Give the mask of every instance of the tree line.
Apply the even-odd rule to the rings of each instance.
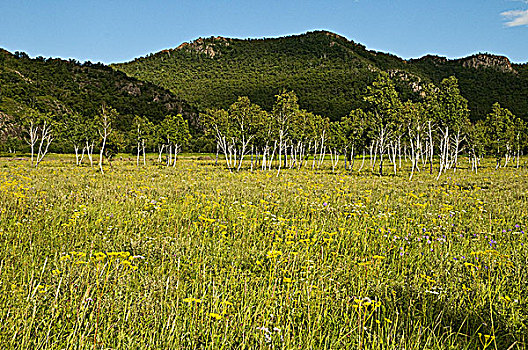
[[[239,170],[245,158],[249,156],[251,169],[257,166],[270,170],[275,159],[277,174],[283,168],[319,167],[328,154],[334,171],[341,160],[347,170],[353,171],[356,159],[361,160],[360,171],[368,158],[370,167],[382,176],[384,172],[384,160],[388,159],[396,174],[401,167],[403,158],[411,162],[411,179],[415,171],[425,169],[433,174],[433,163],[438,159],[438,176],[449,169],[457,169],[460,154],[467,154],[473,171],[478,171],[480,160],[487,155],[496,158],[496,166],[505,166],[514,158],[519,167],[519,159],[527,143],[527,129],[525,123],[496,102],[485,119],[471,124],[469,117],[468,101],[460,94],[457,78],[453,77],[444,79],[438,87],[431,84],[427,85],[420,101],[402,100],[388,74],[380,73],[373,83],[367,88],[362,97],[367,107],[352,110],[349,115],[333,122],[326,118],[299,108],[297,97],[293,91],[284,91],[277,95],[272,111],[267,113],[257,105],[251,103],[247,97],[241,97],[227,109],[212,109],[201,115],[205,125],[205,132],[216,140],[217,152],[223,154],[227,168]]]
[[[119,118],[118,112],[113,108],[103,105],[99,114],[92,118],[86,118],[78,114],[73,114],[63,122],[57,121],[51,113],[45,115],[34,112],[29,114],[21,121],[23,134],[23,140],[29,147],[31,165],[37,167],[48,152],[53,141],[58,140],[62,143],[68,143],[75,154],[75,162],[78,167],[87,161],[93,168],[96,164],[103,173],[103,163],[105,159],[110,163],[118,152],[125,152],[134,149],[137,153],[137,165],[146,165],[146,158],[147,148],[158,153],[158,161],[174,166],[178,155],[188,143],[191,136],[188,122],[181,114],[173,115],[167,115],[157,126],[144,116],[135,116],[132,122],[133,126],[126,132],[114,127]],[[5,130],[12,127],[8,121],[0,124]],[[99,156],[98,163],[94,156],[94,152],[98,152]],[[16,149],[7,149],[11,153],[15,153]],[[4,137],[4,141],[9,138]]]
[[[104,158],[110,161],[117,152],[135,152],[137,166],[146,165],[146,152],[156,152],[158,163],[175,167],[178,154],[189,147],[192,136],[201,139],[202,151],[216,151],[216,163],[223,162],[230,171],[240,170],[244,167],[280,172],[285,168],[319,168],[329,156],[333,172],[341,165],[349,172],[358,171],[368,167],[383,176],[388,161],[395,175],[402,168],[402,159],[411,163],[410,178],[417,171],[427,171],[438,176],[449,169],[456,170],[461,156],[466,155],[473,171],[477,171],[482,157],[494,157],[497,167],[513,164],[519,166],[519,160],[528,143],[526,123],[495,102],[485,119],[472,123],[469,118],[468,101],[461,95],[456,77],[445,78],[438,86],[428,83],[419,101],[403,100],[388,73],[380,73],[370,86],[366,88],[361,97],[365,107],[352,110],[347,116],[335,121],[300,108],[296,92],[284,90],[276,95],[272,110],[266,111],[246,97],[240,97],[227,109],[210,109],[199,115],[200,133],[193,135],[187,120],[181,114],[167,115],[157,126],[144,116],[136,116],[126,131],[113,127],[120,116],[114,108],[103,105],[97,116],[90,119],[75,113],[61,123],[56,121],[53,115],[30,113],[21,123],[31,155],[31,163],[38,167],[54,139],[69,144],[74,153],[77,166],[87,161],[94,167],[94,151],[99,153],[98,165],[101,171]],[[14,127],[5,119],[1,124],[4,131]]]

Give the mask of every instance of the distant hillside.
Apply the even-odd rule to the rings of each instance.
[[[464,58],[452,60],[436,56],[428,56],[415,60],[408,61],[411,70],[431,80],[435,83],[439,83],[444,78],[453,75],[458,78],[461,92],[468,100],[469,106],[473,119],[482,119],[490,110],[492,103],[497,102],[528,122],[528,64],[512,64],[507,57],[485,54],[478,54]]]
[[[117,70],[123,71],[130,76],[167,88],[199,109],[214,107],[226,107],[235,101],[237,96],[246,95],[266,109],[271,108],[275,94],[282,88],[291,89],[298,94],[301,107],[335,120],[349,113],[351,109],[362,106],[359,96],[380,70],[389,71],[395,78],[398,88],[405,98],[415,98],[419,95],[421,82],[439,82],[444,78],[454,74],[459,80],[462,93],[469,101],[473,119],[481,119],[489,110],[493,102],[499,102],[528,121],[528,65],[513,65],[504,57],[482,54],[458,60],[448,60],[441,57],[429,56],[416,60],[407,61],[393,55],[368,50],[363,46],[336,34],[324,31],[317,31],[300,35],[269,39],[250,39],[244,40],[219,37],[203,38],[126,63],[112,65]]]
[[[80,63],[70,60],[36,58],[31,60],[25,53],[12,54],[0,48],[0,114],[5,118],[18,118],[33,110],[45,113],[50,112],[60,117],[76,112],[90,119],[98,113],[103,103],[116,109],[120,115],[117,128],[127,129],[134,115],[146,115],[151,121],[160,122],[166,114],[182,113],[187,118],[193,120],[197,114],[188,104],[169,91],[147,82],[137,80],[102,64]]]

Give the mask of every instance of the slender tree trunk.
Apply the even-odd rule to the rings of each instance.
[[[146,166],[146,161],[145,146],[145,142],[146,141],[142,140],[142,145],[143,161],[143,165]]]
[[[79,164],[79,146],[75,145],[74,144],[74,149],[76,162],[76,166],[80,165]]]
[[[397,159],[396,161],[397,152],[396,147],[397,147],[396,143],[395,143],[392,148],[393,158],[394,162],[393,163],[393,167],[394,175],[396,175],[397,171]],[[400,160],[401,162],[401,157]]]
[[[139,167],[140,156],[141,146],[140,142],[138,140],[137,147],[137,153],[136,166]]]
[[[172,145],[170,142],[167,149],[167,156],[166,167],[169,167],[172,162]]]
[[[30,139],[25,141],[30,145],[31,153],[31,165],[33,168],[34,164],[34,147],[38,139],[38,137],[37,133],[39,128],[38,127],[33,125],[33,121],[31,121],[30,124],[28,132]]]
[[[364,165],[365,159],[365,149],[363,149],[362,160],[360,167],[358,170],[358,173],[360,173]]]
[[[410,137],[411,155],[411,173],[409,179],[409,181],[411,181],[413,177],[415,165],[415,153],[413,143],[412,137],[411,139]]]
[[[103,141],[102,146],[100,150],[99,163],[99,167],[102,174],[104,174],[103,167],[103,163],[102,165],[103,159],[104,150],[106,143],[106,133],[104,137],[103,136]]]
[[[86,151],[85,147],[83,147],[81,152],[81,156],[79,162],[79,166],[80,166],[84,158],[85,152]]]
[[[159,145],[158,159],[158,163],[162,163],[162,157],[163,151],[165,147],[165,146],[163,143],[160,147]]]
[[[251,160],[250,171],[253,172],[253,168],[254,156],[254,145],[252,145],[251,150]]]
[[[437,176],[436,180],[438,180],[443,171],[446,166],[447,161],[448,147],[449,130],[447,126],[441,142],[441,147],[440,154],[441,152],[440,159],[440,163],[439,172]]]
[[[460,130],[458,130],[457,133],[455,140],[455,146],[454,161],[454,165],[453,172],[456,172],[458,164],[458,156],[460,140]]]
[[[430,175],[434,174],[433,173],[433,162],[434,150],[434,146],[432,134],[432,130],[431,121],[429,121],[428,124],[429,144],[430,150],[429,159],[430,171]]]
[[[44,125],[41,129],[41,134],[38,152],[36,159],[35,167],[39,167],[38,166],[44,157],[47,153],[49,146],[53,139],[51,136],[51,133],[50,126],[45,123],[44,121]],[[44,145],[45,149],[41,149]]]
[[[350,174],[354,173],[353,172],[354,163],[355,159],[355,155],[354,153],[355,149],[354,144],[351,148],[350,165]]]
[[[403,168],[402,167],[402,163],[401,150],[401,137],[402,136],[398,137],[398,151],[399,165],[399,169]]]
[[[282,162],[282,150],[283,130],[279,130],[279,150],[278,161],[279,159],[278,170],[276,176],[279,176],[281,168]]]
[[[275,139],[271,156],[270,157],[268,164],[268,170],[271,171],[274,158],[276,150],[277,145],[277,141]]]
[[[266,145],[265,145],[262,153],[262,157],[261,170],[264,171],[266,167],[266,156],[268,148],[268,144],[266,141]]]
[[[178,156],[181,152],[182,148],[180,144],[175,144],[174,153],[173,167],[175,167],[177,162],[177,158]]]
[[[90,145],[87,139],[86,144],[87,156],[88,156],[90,163],[90,167],[93,167],[93,151],[94,145],[93,141]]]
[[[316,140],[314,143],[314,149],[312,165],[312,171],[315,168],[316,156],[317,155],[318,143]]]

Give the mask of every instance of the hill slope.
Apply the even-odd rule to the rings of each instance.
[[[126,129],[134,115],[144,115],[154,122],[161,121],[166,114],[182,113],[187,118],[193,120],[196,114],[195,110],[168,90],[161,88],[150,83],[137,80],[102,64],[80,63],[72,60],[50,59],[39,58],[31,59],[24,53],[12,54],[0,48],[0,112],[7,118],[19,118],[33,110],[45,113],[50,112],[60,117],[76,112],[88,118],[98,114],[103,103],[116,109],[120,115],[118,128]]]
[[[246,95],[266,109],[271,108],[274,96],[281,89],[292,89],[298,94],[301,107],[335,120],[348,113],[352,109],[363,105],[359,96],[379,70],[390,71],[400,78],[395,80],[398,88],[405,98],[416,98],[419,92],[419,83],[426,81],[438,82],[453,74],[459,79],[462,93],[468,99],[473,119],[480,119],[487,113],[492,103],[498,101],[518,115],[528,119],[528,72],[526,65],[511,65],[506,58],[489,55],[478,55],[458,60],[449,60],[439,57],[427,57],[417,60],[406,61],[393,55],[368,50],[363,46],[336,34],[325,31],[317,31],[300,35],[269,39],[250,39],[244,40],[219,37],[201,38],[173,49],[165,50],[125,63],[112,65],[116,69],[122,71],[133,77],[159,85],[172,91],[200,109],[215,107],[225,107],[234,102],[237,96]]]
[[[511,64],[507,57],[485,54],[477,54],[465,58],[450,60],[442,57],[426,56],[419,59],[409,61],[412,70],[436,83],[449,76],[453,75],[458,78],[462,95],[468,99],[468,103],[473,119],[482,119],[490,110],[493,103],[498,102],[518,116],[528,121],[528,64]]]

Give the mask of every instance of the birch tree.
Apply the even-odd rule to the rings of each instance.
[[[101,109],[101,114],[96,118],[96,122],[99,135],[101,139],[101,146],[99,156],[99,168],[102,174],[104,174],[103,165],[103,158],[108,139],[112,132],[112,122],[116,119],[118,115],[116,110],[112,108],[108,108],[104,104]]]
[[[411,181],[415,171],[420,171],[419,165],[419,161],[423,156],[428,157],[424,149],[424,140],[427,140],[427,122],[422,103],[415,103],[408,101],[403,104],[402,115],[405,127],[407,130],[407,142],[408,140],[410,150],[409,157],[411,161],[411,173],[409,179]]]
[[[232,149],[230,146],[230,139],[233,137],[229,114],[225,109],[209,109],[207,112],[201,115],[201,119],[204,120],[205,129],[205,133],[213,136],[216,141],[217,147],[223,154],[226,162],[226,167],[231,170],[232,166],[230,153]]]
[[[38,150],[36,157],[35,163],[35,167],[39,167],[38,166],[48,152],[50,144],[51,144],[54,138],[53,134],[52,123],[50,120],[45,119],[42,123],[40,127],[40,138]]]
[[[488,138],[486,134],[486,127],[484,121],[477,121],[479,122],[470,125],[467,132],[468,157],[472,172],[478,173],[478,168],[480,164],[480,159],[485,155],[486,151],[487,142]]]
[[[468,102],[460,93],[458,85],[458,80],[453,76],[442,80],[437,95],[437,105],[439,109],[436,122],[440,132],[440,161],[437,179],[439,178],[442,172],[457,164],[459,149],[461,141],[463,128],[467,123],[469,116]]]
[[[344,153],[346,159],[346,150],[349,144],[346,136],[345,131],[342,127],[341,123],[337,122],[331,122],[329,128],[329,132],[328,143],[330,150],[330,157],[332,169],[333,173],[339,162],[340,156]]]
[[[75,156],[75,163],[78,167],[80,165],[84,157],[86,151],[87,151],[85,142],[86,138],[86,123],[83,117],[76,113],[67,117],[64,127],[64,138],[67,139],[72,146],[74,150]]]
[[[146,165],[146,148],[151,140],[153,129],[153,125],[146,117],[142,116],[135,116],[133,123],[134,126],[132,131],[133,133],[133,138],[135,139],[137,152],[136,164],[139,168],[140,158],[141,153],[143,165]]]
[[[285,146],[291,121],[293,120],[300,111],[296,94],[292,91],[283,90],[280,94],[276,95],[276,100],[272,112],[272,116],[278,135],[278,153],[279,151],[278,160],[279,160],[278,164],[277,177],[280,173],[282,164],[282,155],[285,150]]]
[[[370,126],[377,136],[377,150],[380,156],[379,171],[381,177],[383,174],[383,158],[388,146],[390,140],[398,126],[401,106],[401,102],[393,84],[386,72],[381,72],[371,86],[368,87],[364,99],[369,105],[369,116]]]
[[[315,143],[316,139],[319,139],[320,134],[320,130],[319,126],[322,122],[322,117],[314,114],[305,110],[300,110],[292,116],[294,117],[290,122],[288,140],[289,138],[291,152],[290,153],[290,168],[295,167],[300,168],[304,165],[306,165],[310,149]]]
[[[32,113],[24,120],[25,130],[27,134],[26,142],[30,146],[31,154],[31,166],[37,167],[46,155],[53,140],[52,115],[41,115],[37,113]]]
[[[167,115],[160,125],[159,132],[164,139],[165,145],[167,152],[167,160],[166,165],[175,167],[178,154],[181,152],[183,147],[186,146],[191,136],[189,130],[188,121],[184,119],[180,113],[176,115]]]
[[[528,145],[528,130],[527,125],[521,118],[516,118],[514,124],[514,131],[513,133],[514,145],[516,153],[516,167],[519,168],[520,164],[520,157],[524,148]]]
[[[249,153],[253,140],[266,124],[267,113],[261,109],[258,105],[251,103],[248,97],[239,97],[237,101],[230,106],[229,111],[229,121],[231,125],[232,145],[236,151],[235,161],[234,164],[237,164],[237,170],[240,170],[245,156]]]
[[[485,121],[486,129],[486,133],[488,137],[488,142],[487,142],[489,154],[495,158],[496,162],[496,168],[500,168],[500,163],[503,157],[507,158],[513,148],[515,136],[514,122],[516,118],[508,109],[501,107],[499,103],[495,103],[487,116]]]
[[[368,132],[369,128],[368,121],[368,115],[361,109],[356,109],[351,111],[349,115],[341,119],[340,124],[346,138],[348,147],[350,148],[350,163],[349,167],[350,173],[352,173],[356,156],[362,151],[362,162],[357,172],[361,171],[363,167],[365,159],[365,150],[368,140]]]
[[[29,137],[25,138],[26,143],[30,146],[31,156],[31,166],[34,166],[34,158],[35,146],[38,140],[38,136],[39,128],[38,124],[35,120],[31,119],[27,122],[25,129],[25,130],[28,136]]]
[[[93,154],[96,142],[98,139],[98,127],[97,123],[92,123],[87,120],[83,124],[84,133],[83,131],[84,147],[85,151],[90,163],[90,167],[94,166]]]

